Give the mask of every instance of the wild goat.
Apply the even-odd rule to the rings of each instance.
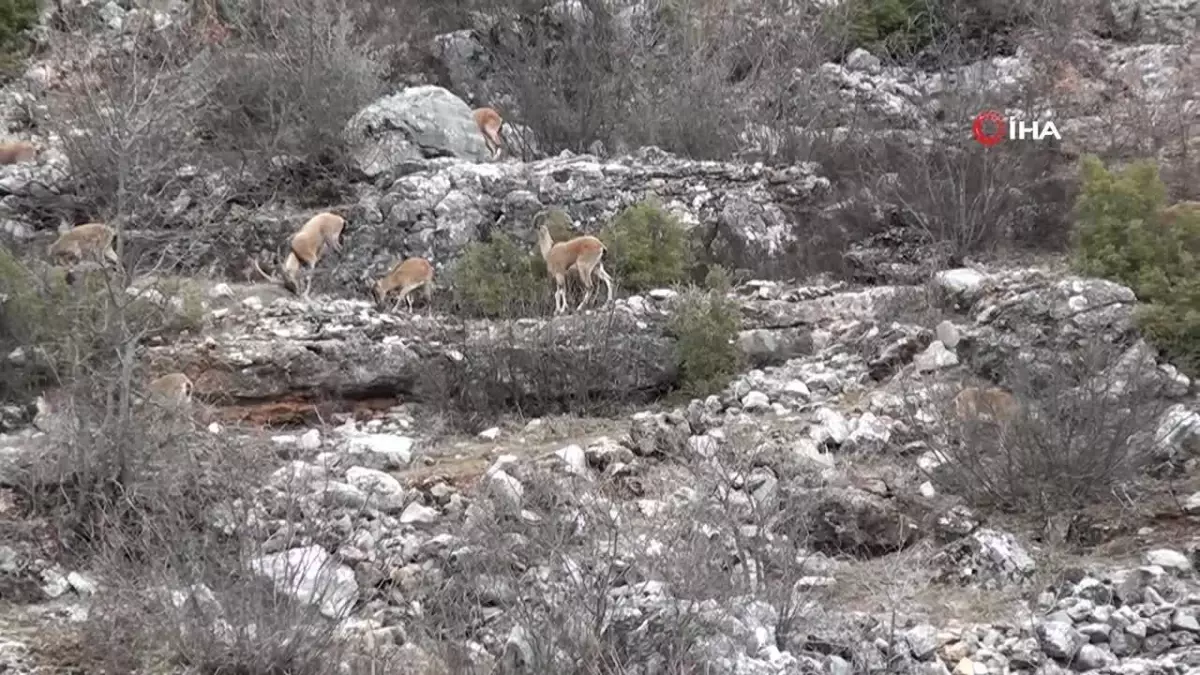
[[[47,249],[52,264],[68,266],[67,283],[73,283],[74,275],[70,268],[82,261],[94,262],[102,266],[106,261],[112,263],[121,270],[121,262],[113,247],[116,234],[112,228],[102,223],[86,223],[74,227],[62,233]]]
[[[474,109],[472,115],[476,125],[483,137],[493,160],[497,159],[506,145],[502,133],[504,121],[495,109],[488,107]]]
[[[555,315],[567,310],[566,287],[566,276],[570,270],[575,269],[584,285],[585,291],[582,299],[575,311],[580,311],[591,298],[594,288],[592,277],[596,276],[605,284],[607,292],[606,305],[613,301],[612,279],[604,269],[602,262],[602,258],[607,249],[599,239],[589,235],[579,236],[564,242],[555,243],[544,220],[549,216],[549,211],[545,210],[535,214],[533,221],[538,230],[538,245],[541,254],[546,263],[548,273],[553,279],[556,286],[555,297]]]
[[[179,372],[174,372],[156,378],[147,384],[147,388],[150,398],[166,404],[187,404],[191,402],[195,384],[184,374]]]
[[[428,310],[431,299],[434,271],[433,267],[425,258],[415,257],[399,262],[383,277],[378,280],[371,289],[378,308],[382,310],[387,296],[395,289],[399,289],[399,295],[392,309],[393,312],[397,310],[401,301],[406,301],[409,313],[413,311],[413,303],[411,293],[417,289],[421,289]]]
[[[953,402],[955,413],[960,421],[969,421],[977,419],[988,420],[995,422],[1010,422],[1020,413],[1020,407],[1013,395],[1002,389],[994,387],[983,388],[979,387],[966,387],[955,398]]]
[[[308,268],[307,280],[303,294],[303,298],[308,298],[311,287],[313,272],[317,263],[322,257],[327,246],[337,252],[341,251],[340,237],[345,225],[345,220],[340,216],[326,211],[311,217],[292,237],[290,243],[290,251],[284,263],[284,275],[282,279],[266,274],[259,265],[257,260],[252,261],[256,270],[268,281],[280,282],[291,292],[296,294],[298,289],[298,277],[302,264]]]
[[[1185,217],[1200,217],[1200,201],[1182,201],[1165,208],[1159,213],[1165,223],[1171,224],[1175,223],[1178,219]]]
[[[38,154],[38,148],[34,144],[27,141],[8,141],[4,142],[0,142],[0,164],[4,165],[28,162],[35,160]]]

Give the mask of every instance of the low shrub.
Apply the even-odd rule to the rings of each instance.
[[[931,480],[946,491],[960,495],[975,505],[1049,520],[1061,513],[1126,498],[1125,489],[1134,489],[1135,479],[1155,461],[1155,432],[1169,403],[1162,395],[1165,382],[1152,360],[1125,359],[1120,349],[1106,344],[1086,346],[1075,353],[1063,354],[1057,363],[1020,364],[1005,374],[1005,384],[1017,406],[1011,413],[999,402],[984,400],[976,411],[959,415],[951,399],[960,391],[954,387],[932,397],[917,391],[905,397],[911,401],[931,400],[935,403],[912,416],[914,428],[924,427],[931,418],[944,433],[931,429],[932,448],[942,463],[930,471]]]
[[[929,0],[857,0],[849,6],[850,15],[849,22],[850,44],[881,55],[909,56],[930,44],[935,37],[936,16],[933,5]]]
[[[1138,324],[1149,341],[1162,351],[1169,361],[1190,376],[1200,375],[1200,280],[1192,279],[1174,285],[1174,294],[1170,300],[1141,307],[1137,313]]]
[[[688,234],[678,220],[653,199],[626,208],[613,219],[599,236],[608,248],[612,275],[621,286],[635,292],[675,285],[686,281],[695,257]]]
[[[720,268],[714,268],[706,280],[707,290],[689,289],[678,300],[668,324],[668,331],[676,340],[676,357],[681,377],[681,389],[685,394],[695,397],[703,397],[721,390],[738,370],[741,360],[736,341],[740,327],[740,317],[737,303],[727,298],[724,291],[728,288],[728,275]]]
[[[527,248],[520,246],[504,233],[495,233],[488,242],[474,242],[466,247],[453,272],[453,291],[455,307],[467,315],[497,318],[538,315],[549,307],[550,288],[543,260]]]
[[[0,0],[0,75],[16,75],[21,65],[22,56],[26,46],[24,33],[37,24],[39,13],[38,0]]]
[[[1080,273],[1113,280],[1131,287],[1145,306],[1138,310],[1139,325],[1156,346],[1173,362],[1191,374],[1200,372],[1200,275],[1200,210],[1187,204],[1166,208],[1166,189],[1153,162],[1140,160],[1114,173],[1105,168],[1098,158],[1089,155],[1082,162],[1082,189],[1076,207],[1074,265]]]

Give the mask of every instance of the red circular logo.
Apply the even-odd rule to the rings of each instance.
[[[1006,131],[1005,118],[998,112],[989,110],[980,113],[974,119],[972,130],[975,140],[985,147],[991,147],[997,144],[1007,136]],[[994,127],[994,131],[988,133],[985,125],[991,123]]]

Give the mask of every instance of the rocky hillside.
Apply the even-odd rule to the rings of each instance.
[[[318,0],[62,3],[0,11],[0,68],[10,68],[0,107],[10,137],[34,141],[38,157],[0,170],[0,673],[487,674],[1113,673],[1200,673],[1200,373],[1199,210],[1182,202],[1196,193],[1197,6],[1186,2],[1026,3],[697,3]],[[568,216],[555,235],[598,234],[619,288],[615,302],[555,316],[531,221],[546,208]],[[277,266],[292,231],[324,209],[346,216],[341,252],[321,258],[309,300],[256,277],[250,260]],[[46,260],[46,245],[69,225],[103,220],[118,230],[123,271],[79,267],[74,284]],[[411,315],[371,303],[367,285],[403,257],[432,261],[439,291]],[[986,150],[970,139],[971,119],[983,109],[1056,121],[1062,142],[1008,142]],[[492,161],[470,111],[487,104],[504,115],[508,156]],[[193,386],[191,401],[163,401],[146,384],[166,373],[184,373]]]

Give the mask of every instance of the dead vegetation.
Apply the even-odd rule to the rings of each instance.
[[[1077,353],[1063,355],[1055,365],[1042,367],[1017,363],[1006,371],[1002,390],[978,389],[969,406],[958,387],[950,387],[940,399],[921,403],[912,420],[922,428],[939,429],[931,437],[929,471],[935,485],[977,506],[1021,514],[1048,527],[1062,515],[1094,504],[1131,502],[1135,498],[1131,491],[1146,471],[1158,469],[1165,458],[1157,453],[1160,420],[1171,402],[1166,394],[1171,384],[1150,358],[1133,358],[1112,347],[1094,345]]]

